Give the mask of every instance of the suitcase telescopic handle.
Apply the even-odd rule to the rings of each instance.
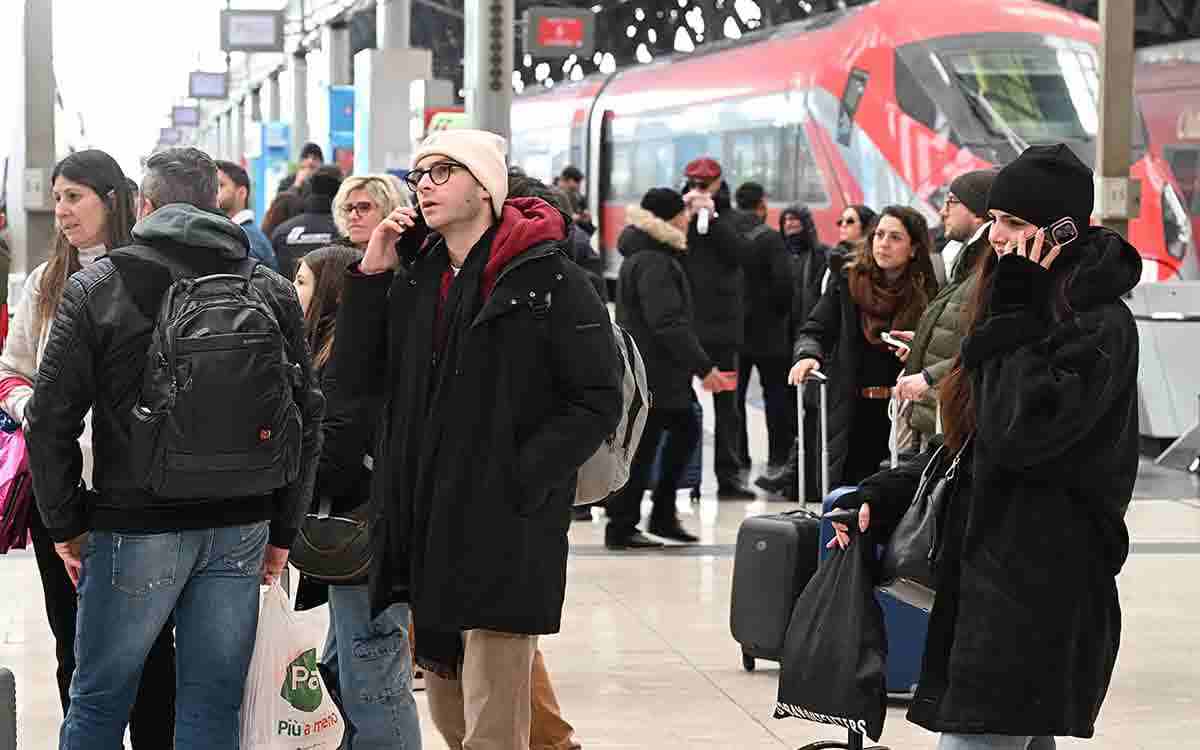
[[[819,413],[821,448],[821,499],[829,495],[829,478],[830,468],[828,430],[828,376],[815,369],[805,379],[798,388],[798,479],[799,483],[798,492],[799,501],[802,506],[806,501],[806,491],[805,418],[804,387],[811,383],[816,383],[819,391]]]

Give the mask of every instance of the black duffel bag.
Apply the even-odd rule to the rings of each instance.
[[[372,556],[370,533],[371,503],[366,501],[344,512],[335,512],[333,498],[322,497],[318,500],[316,512],[307,513],[291,548],[289,561],[305,575],[317,581],[332,584],[357,584],[365,580]]]

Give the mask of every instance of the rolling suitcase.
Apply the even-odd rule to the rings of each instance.
[[[16,704],[15,693],[15,681],[13,673],[6,668],[0,667],[0,750],[16,750],[17,744]]]
[[[692,450],[686,467],[677,485],[676,490],[686,488],[691,489],[691,498],[698,501],[701,496],[703,447],[703,412],[702,407],[698,400],[693,399],[691,406],[693,421],[700,426],[696,431],[698,438]],[[668,440],[679,439],[676,435],[666,431],[661,437],[651,472],[651,478],[650,489],[656,487],[660,479],[661,469],[661,459],[665,444]]]
[[[730,614],[731,633],[741,647],[743,667],[748,671],[755,669],[755,659],[779,661],[794,603],[816,570],[819,558],[817,547],[822,522],[815,514],[799,509],[791,512],[753,517],[744,521],[738,531],[735,556]],[[821,424],[825,425],[826,405],[825,378],[813,378],[819,383],[821,400]],[[802,397],[800,407],[800,425],[804,425]],[[800,449],[802,456],[804,447],[801,435]],[[822,427],[823,442],[828,432]],[[822,454],[827,458],[827,447]]]
[[[901,602],[886,592],[876,591],[876,597],[882,607],[888,644],[886,681],[888,693],[894,697],[911,697],[919,680],[924,649],[928,628],[928,613]],[[819,544],[820,554],[824,557],[828,552],[825,545],[833,538],[832,525],[827,521],[822,521]],[[823,512],[828,512],[840,497],[856,490],[852,487],[841,487],[829,494],[824,503]]]

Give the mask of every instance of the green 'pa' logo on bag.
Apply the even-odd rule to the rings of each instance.
[[[323,698],[315,648],[304,652],[288,665],[280,695],[286,701],[297,710],[311,713],[319,708]]]

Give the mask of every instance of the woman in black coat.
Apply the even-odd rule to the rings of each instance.
[[[936,290],[926,222],[918,212],[908,207],[890,206],[882,212],[870,240],[871,252],[861,251],[836,274],[810,316],[798,332],[795,347],[796,362],[788,377],[793,385],[801,384],[814,371],[819,370],[829,378],[829,485],[854,484],[876,472],[889,451],[890,421],[887,410],[891,392],[902,365],[879,335],[916,324]]]
[[[936,554],[936,600],[931,614],[921,678],[908,719],[942,735],[941,750],[1054,748],[1054,736],[1090,737],[1112,675],[1119,644],[1121,617],[1115,579],[1128,554],[1129,536],[1123,517],[1132,496],[1138,465],[1137,371],[1138,343],[1135,322],[1121,299],[1141,278],[1141,261],[1136,249],[1110,230],[1086,226],[1092,207],[1092,173],[1062,144],[1032,147],[997,175],[988,203],[995,222],[989,236],[994,252],[986,256],[957,367],[939,389],[948,452],[964,454]],[[859,525],[878,541],[888,538],[916,491],[917,479],[931,453],[899,469],[874,476],[838,505],[861,508]],[[1063,248],[1040,234],[1027,244],[1029,234],[1064,217],[1072,219],[1083,236]],[[849,543],[841,527],[838,541]]]

